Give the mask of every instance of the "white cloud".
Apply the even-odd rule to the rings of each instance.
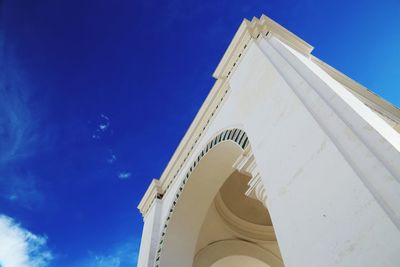
[[[4,215],[0,215],[0,266],[7,267],[46,267],[53,257],[51,253],[47,248],[47,238],[42,236],[38,236],[23,228],[11,218]]]
[[[131,173],[129,172],[121,172],[118,174],[118,178],[124,180],[124,179],[128,179],[131,175]]]

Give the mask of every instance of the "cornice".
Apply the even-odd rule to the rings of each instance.
[[[259,38],[262,36],[267,36],[270,34],[281,40],[283,42],[304,55],[309,55],[314,48],[306,42],[263,14],[260,19],[254,17],[251,21],[244,19],[227,49],[216,69],[213,74],[213,77],[217,79],[224,79],[228,78],[236,66],[242,55],[244,50],[248,47],[249,42],[253,39]]]
[[[400,109],[381,97],[347,76],[344,74],[318,58],[312,55],[310,56],[311,60],[316,64],[334,79],[340,83],[344,86],[351,92],[359,98],[365,104],[372,109],[380,113],[389,118],[397,123],[400,123]]]
[[[154,179],[153,179],[147,190],[144,195],[138,206],[138,208],[144,218],[146,214],[152,204],[156,198],[162,198],[163,193],[160,186],[159,181],[160,180]]]

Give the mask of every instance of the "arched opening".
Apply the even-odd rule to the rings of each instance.
[[[169,267],[185,267],[189,266],[210,267],[230,266],[233,259],[241,260],[236,262],[246,262],[251,265],[242,266],[266,266],[277,267],[283,265],[270,217],[268,212],[261,202],[245,195],[250,177],[242,173],[238,172],[234,164],[243,153],[243,146],[233,140],[218,143],[213,141],[223,138],[217,136],[211,143],[213,144],[203,157],[195,163],[189,179],[184,181],[184,191],[181,187],[164,227],[156,261],[156,266]],[[201,253],[215,247],[215,243],[227,240],[245,242],[245,244],[225,246],[224,253],[214,251],[215,257],[207,257],[206,263],[201,263]],[[258,251],[258,257],[244,253],[252,246],[252,251]],[[233,250],[225,251],[227,247]],[[208,262],[211,258],[215,261]]]

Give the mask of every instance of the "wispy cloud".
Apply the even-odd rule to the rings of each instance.
[[[25,92],[21,91],[24,89],[17,89],[16,86],[11,86],[11,88],[7,88],[3,81],[0,85],[0,145],[1,149],[0,158],[0,164],[3,165],[13,161],[25,158],[33,153],[37,139],[35,126],[35,122],[30,111],[29,110],[27,104],[28,98]],[[22,85],[20,86],[26,89],[26,86]]]
[[[92,134],[92,138],[95,139],[102,139],[104,135],[104,133],[108,131],[110,127],[110,118],[107,116],[103,114],[100,114],[99,118],[96,123],[95,128]]]
[[[44,196],[40,190],[38,189],[37,182],[34,176],[18,170],[13,170],[9,171],[3,171],[2,174],[6,176],[0,179],[0,197],[17,204],[25,208],[31,209],[35,207],[36,208],[40,208],[44,202]]]
[[[8,57],[3,57],[0,66],[0,149],[0,198],[20,204],[25,207],[32,206],[38,200],[44,199],[37,187],[37,183],[34,175],[22,167],[24,162],[34,156],[39,146],[39,131],[38,114],[32,114],[30,95],[31,90],[23,76],[23,72],[14,61],[12,53],[8,53]]]
[[[38,236],[23,228],[11,218],[4,215],[0,215],[0,266],[9,267],[41,267],[48,266],[49,262],[53,259],[52,253],[47,249],[47,238],[43,236]]]
[[[89,266],[92,267],[120,267],[121,262],[119,257],[117,256],[99,256],[93,255],[92,258],[91,262]]]
[[[88,257],[80,261],[74,266],[78,267],[122,267],[135,266],[137,265],[138,251],[138,244],[139,244],[138,240],[134,240],[134,241],[116,245],[113,250],[112,248],[109,253],[105,253],[101,254],[92,252],[92,251],[88,252]]]
[[[113,151],[110,149],[109,152],[109,157],[107,158],[107,162],[111,164],[115,162],[117,159],[117,158]]]
[[[99,129],[102,131],[103,131],[107,130],[110,125],[110,119],[106,116],[103,114],[101,114],[102,121],[99,125]]]
[[[95,127],[91,137],[94,139],[99,140],[98,144],[103,146],[105,142],[101,141],[101,140],[107,138],[105,137],[110,137],[110,134],[112,134],[111,121],[109,117],[103,114],[100,114],[94,123]],[[116,176],[121,180],[126,180],[130,178],[132,174],[132,173],[126,170],[122,169],[122,171],[118,166],[114,166],[117,159],[117,156],[112,147],[110,148],[109,146],[108,150],[107,155],[105,159],[110,165],[113,164],[113,168],[116,172]],[[93,121],[91,121],[90,124],[93,124]]]
[[[122,180],[127,179],[131,177],[131,173],[129,172],[122,172],[118,173],[118,178]]]

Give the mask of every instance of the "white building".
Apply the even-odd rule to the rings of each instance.
[[[329,267],[334,266],[400,266],[400,111],[362,86],[310,54],[313,47],[267,17],[263,16],[242,23],[213,75],[216,79],[215,84],[159,180],[153,180],[138,207],[145,218],[139,258],[139,267],[186,267],[301,266]]]

